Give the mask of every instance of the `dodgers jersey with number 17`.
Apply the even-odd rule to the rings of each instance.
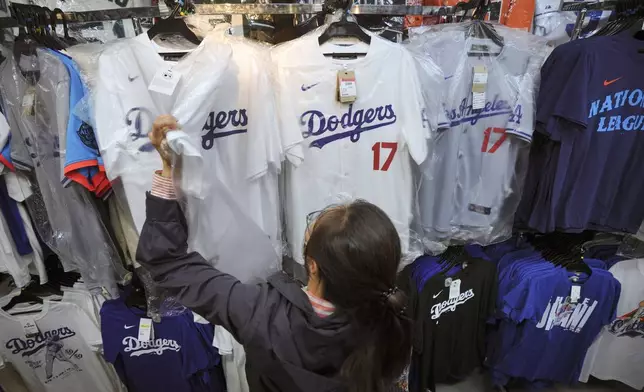
[[[302,264],[302,249],[308,214],[322,209],[331,204],[361,198],[377,205],[385,211],[394,223],[400,235],[405,251],[409,240],[409,226],[412,216],[413,183],[409,155],[418,163],[424,160],[427,152],[426,139],[429,133],[422,116],[422,102],[416,70],[410,53],[403,47],[373,36],[366,56],[353,60],[338,60],[324,57],[317,41],[318,34],[314,33],[274,49],[272,54],[277,70],[282,137],[287,157],[292,164],[286,166],[285,191],[286,230],[290,249],[294,258]],[[338,70],[348,69],[356,72],[357,100],[351,104],[343,104],[336,101],[336,81]]]
[[[438,126],[441,130],[433,140],[432,157],[422,165],[423,176],[420,193],[422,225],[427,239],[440,241],[454,239],[487,243],[511,233],[513,211],[515,210],[524,175],[522,163],[527,156],[527,142],[531,141],[534,124],[534,102],[539,68],[547,52],[534,43],[526,49],[511,40],[515,37],[505,37],[505,44],[497,55],[485,56],[473,56],[468,53],[474,42],[465,39],[463,31],[456,29],[443,32],[425,43],[424,49],[429,57],[436,53],[451,54],[439,56],[435,59],[445,74],[448,94],[444,99],[443,108],[447,120]],[[483,66],[487,75],[484,101],[479,108],[474,106],[472,89],[475,66]],[[494,45],[486,41],[477,45],[490,47]]]

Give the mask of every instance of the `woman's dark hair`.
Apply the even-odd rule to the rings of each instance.
[[[310,236],[304,248],[305,261],[313,260],[317,265],[325,299],[334,304],[340,310],[349,314],[356,328],[357,347],[343,363],[341,374],[349,384],[351,392],[382,392],[400,375],[409,361],[411,349],[411,320],[403,313],[407,303],[406,295],[401,290],[395,290],[397,272],[401,258],[401,246],[398,232],[385,212],[376,206],[363,200],[358,200],[349,204],[331,207],[322,212],[309,230]]]

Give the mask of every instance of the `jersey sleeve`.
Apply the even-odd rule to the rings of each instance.
[[[304,150],[302,144],[304,140],[302,133],[299,126],[299,115],[295,111],[296,105],[292,101],[293,93],[287,89],[292,87],[293,83],[289,83],[289,72],[288,68],[279,66],[281,52],[279,47],[272,51],[271,55],[274,66],[275,89],[277,98],[276,107],[279,118],[280,138],[285,158],[295,165],[301,164],[304,158]]]
[[[115,48],[105,52],[99,57],[98,72],[94,94],[94,113],[97,141],[108,177],[113,180],[121,175],[127,168],[120,164],[129,135],[129,130],[125,119],[129,117],[125,104],[120,99],[127,94],[119,94],[120,90],[126,87],[121,84],[121,80],[126,76],[120,75],[121,67],[114,61],[120,57],[119,61],[129,62],[125,53],[121,50]],[[135,117],[132,125],[141,125],[140,117]],[[133,69],[136,69],[134,64],[131,64]]]
[[[536,109],[537,113],[536,122],[544,125],[538,129],[554,140],[561,140],[561,128],[551,128],[547,126],[550,116],[556,116],[583,127],[587,125],[586,103],[591,73],[589,61],[579,47],[579,43],[571,43],[560,46],[553,51],[541,69],[541,77]]]
[[[253,62],[247,70],[246,81],[240,80],[240,89],[251,89],[254,91],[240,91],[239,94],[249,94],[249,128],[255,131],[249,133],[248,146],[247,178],[253,179],[263,175],[268,168],[269,163],[278,167],[281,160],[282,149],[276,113],[275,95],[271,86],[270,74],[265,69],[265,65],[261,61],[261,53],[250,53],[249,55]]]
[[[538,92],[540,79],[540,70],[544,61],[544,57],[548,52],[544,49],[538,53],[531,55],[527,62],[525,73],[521,79],[518,91],[519,95],[510,115],[507,127],[506,132],[515,136],[527,142],[531,142],[536,123],[535,113],[536,109],[536,100]]]
[[[403,66],[401,74],[403,79],[400,84],[401,88],[401,95],[398,101],[402,104],[400,110],[402,118],[402,134],[408,148],[411,156],[417,164],[421,164],[425,159],[427,155],[427,140],[430,136],[430,130],[432,122],[438,122],[430,117],[428,114],[421,90],[421,82],[418,75],[418,70],[412,55],[405,51],[403,54]]]
[[[415,62],[421,88],[423,103],[423,124],[430,136],[439,129],[449,127],[449,121],[443,108],[445,90],[445,78],[443,73],[430,57],[411,52]]]

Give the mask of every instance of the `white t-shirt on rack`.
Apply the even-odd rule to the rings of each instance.
[[[290,250],[295,260],[303,264],[302,249],[308,214],[322,209],[331,204],[360,198],[379,206],[389,215],[400,234],[404,251],[408,248],[410,223],[412,219],[413,186],[411,157],[420,164],[427,155],[426,139],[429,135],[429,129],[423,121],[421,92],[414,59],[404,47],[373,35],[366,56],[353,60],[341,60],[325,57],[317,40],[322,30],[316,30],[308,35],[275,48],[271,53],[275,64],[282,138],[290,165],[286,165],[285,182],[285,198],[286,232]],[[336,101],[337,72],[346,69],[356,73],[357,100],[350,105]]]
[[[210,98],[210,110],[205,114],[200,128],[183,128],[190,142],[200,155],[197,159],[182,158],[182,190],[194,197],[188,199],[190,235],[190,245],[208,259],[216,255],[219,244],[211,240],[221,220],[213,206],[216,202],[211,191],[215,178],[230,192],[241,209],[270,239],[276,252],[281,255],[281,227],[278,190],[278,173],[281,165],[282,151],[270,71],[266,65],[269,61],[267,48],[244,38],[226,36],[223,31],[216,31],[207,37],[229,46],[232,51],[229,66],[222,72],[220,85]]]
[[[68,303],[56,303],[45,300],[41,312],[37,314],[17,315],[13,316],[0,310],[0,353],[4,360],[12,363],[32,392],[57,392],[80,391],[112,392],[113,388],[110,380],[95,353],[97,348],[101,345],[101,334],[99,328],[78,306]],[[34,322],[39,330],[37,335],[27,338],[23,326],[24,321]]]
[[[644,259],[622,260],[609,270],[621,285],[621,293],[617,307],[617,318],[610,324],[604,327],[600,334],[588,351],[584,363],[579,380],[586,383],[591,375],[602,380],[617,380],[637,390],[644,389]]]

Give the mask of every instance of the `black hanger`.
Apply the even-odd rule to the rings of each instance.
[[[348,17],[352,2],[351,0],[347,0],[340,21],[331,23],[327,29],[318,37],[319,46],[334,38],[343,37],[349,37],[356,38],[362,42],[367,44],[371,44],[371,36],[364,31],[356,22],[351,21]],[[355,57],[359,55],[364,55],[364,53],[344,53],[342,54],[337,54],[338,56]]]
[[[31,16],[26,13],[27,6],[22,5],[21,8],[12,3],[11,8],[11,12],[18,22],[19,26],[19,34],[15,38],[13,47],[14,59],[18,65],[22,56],[34,56],[36,53],[36,48],[38,44],[32,34],[32,24],[35,23],[31,20]]]
[[[52,12],[52,19],[53,17],[55,22],[57,19],[57,15],[61,15],[61,18],[63,26],[64,35],[62,39],[68,46],[71,46],[79,43],[76,38],[70,36],[68,28],[67,21],[65,14],[60,8],[55,8]]]
[[[147,31],[148,37],[151,41],[156,35],[169,34],[178,34],[194,44],[199,45],[201,42],[197,36],[190,30],[183,19],[183,18],[175,18],[181,6],[177,4],[170,15],[170,16],[164,19],[159,19],[155,25]]]
[[[476,19],[469,22],[471,23],[466,32],[466,36],[471,37],[483,39],[489,39],[496,45],[500,48],[503,48],[504,44],[504,39],[498,33],[492,24]],[[501,52],[492,52],[488,53],[482,52],[469,52],[468,55],[475,56],[496,56]]]
[[[43,8],[43,11],[47,18],[49,25],[48,34],[50,46],[52,49],[61,50],[67,48],[69,45],[60,38],[57,34],[56,30],[57,24],[57,20],[56,16],[51,9],[47,8]]]
[[[3,311],[7,311],[19,303],[32,302],[43,304],[43,299],[29,292],[27,287],[26,289],[22,289],[21,293],[17,296],[12,297],[9,303],[1,308]]]
[[[125,304],[129,307],[134,307],[143,310],[147,312],[147,299],[145,290],[141,281],[136,272],[132,274],[132,279],[130,283],[131,289],[129,294],[125,300]]]

